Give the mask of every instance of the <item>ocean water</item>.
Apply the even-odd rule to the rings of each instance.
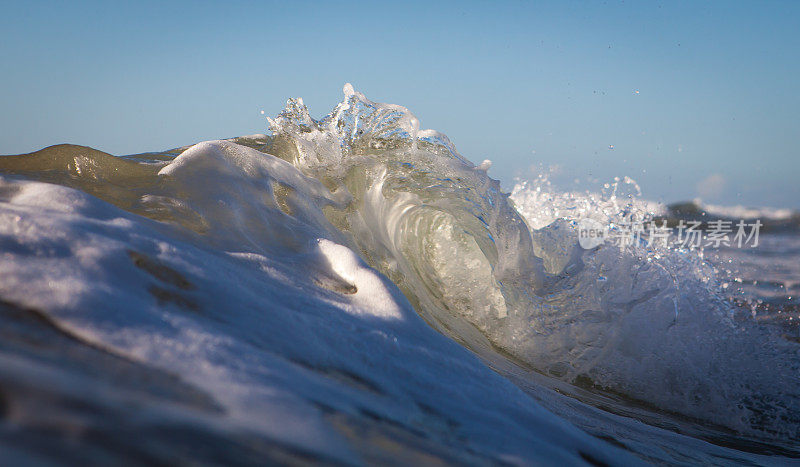
[[[598,192],[559,192],[543,178],[519,182],[509,194],[487,175],[488,161],[475,166],[440,132],[420,129],[418,119],[402,106],[372,102],[346,84],[343,101],[326,117],[315,121],[301,99],[290,99],[284,112],[267,121],[271,133],[204,142],[162,152],[116,157],[85,146],[62,145],[0,159],[0,451],[7,462],[262,463],[470,463],[635,465],[648,463],[784,464],[800,457],[800,334],[797,327],[800,280],[800,223],[795,212],[693,204],[662,206],[643,200],[634,180],[617,178]],[[687,249],[644,242],[582,249],[576,236],[580,219],[590,218],[614,228],[633,216],[643,220],[761,219],[765,225],[758,248]]]

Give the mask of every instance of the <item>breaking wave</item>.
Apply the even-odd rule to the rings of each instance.
[[[584,251],[577,242],[576,221],[589,216],[612,226],[633,215],[645,220],[654,216],[632,179],[617,180],[598,195],[557,194],[542,184],[522,183],[509,197],[501,192],[498,182],[459,155],[446,137],[430,130],[419,131],[417,120],[404,108],[373,103],[347,86],[345,101],[321,121],[313,121],[301,101],[291,101],[286,111],[269,123],[276,137],[268,152],[290,161],[304,172],[353,197],[345,210],[330,209],[328,216],[370,263],[398,284],[424,318],[481,355],[481,339],[470,333],[465,323],[472,325],[496,347],[546,374],[573,383],[614,391],[663,409],[698,418],[742,432],[760,431],[793,439],[800,435],[800,388],[795,380],[800,366],[797,344],[780,338],[778,332],[742,318],[722,294],[714,268],[695,252],[638,244],[621,249],[612,245]]]
[[[79,213],[88,202],[66,190],[46,196],[41,184],[21,184],[20,180],[35,180],[76,188],[135,215],[150,219],[155,230],[202,249],[246,260],[275,277],[309,275],[309,284],[347,297],[349,310],[388,320],[405,320],[404,299],[431,326],[463,345],[508,377],[520,368],[532,370],[579,400],[585,393],[616,397],[620,406],[603,407],[622,414],[625,406],[643,404],[654,420],[666,413],[726,433],[789,444],[800,440],[800,347],[777,327],[752,319],[749,310],[732,302],[717,269],[698,252],[638,243],[623,247],[604,245],[587,251],[577,243],[577,221],[588,217],[613,227],[631,216],[646,220],[662,214],[643,201],[634,180],[616,180],[599,193],[565,193],[552,189],[543,179],[519,183],[509,196],[486,174],[489,162],[476,166],[460,155],[444,134],[419,128],[419,121],[403,106],[374,103],[346,84],[344,100],[325,118],[314,120],[300,98],[289,100],[286,110],[268,122],[273,135],[256,135],[202,143],[170,151],[117,158],[90,148],[63,145],[0,160],[0,169],[6,176],[2,195],[17,205]],[[4,299],[47,310],[71,333],[142,358],[154,350],[130,337],[134,331],[86,325],[94,318],[57,312],[74,306],[69,292],[32,299],[9,285],[2,291]],[[203,301],[175,270],[194,270],[200,266],[178,261],[166,270],[139,253],[130,253],[139,266],[172,285],[150,290],[160,304],[201,310]],[[90,283],[59,276],[49,268],[51,286],[91,288]],[[151,249],[165,253],[176,246],[156,242]],[[401,290],[406,299],[394,295],[384,276]],[[30,267],[19,263],[16,284]],[[273,351],[303,353],[288,344]],[[93,290],[99,296],[114,297],[111,290]],[[362,259],[381,276],[360,267]],[[93,255],[89,240],[82,255]],[[56,248],[42,244],[31,248]]]

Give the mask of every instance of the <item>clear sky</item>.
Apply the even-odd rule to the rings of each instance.
[[[800,2],[738,2],[398,2],[382,3],[198,1],[118,2],[3,2],[0,49],[0,154],[22,153],[63,142],[88,145],[117,155],[163,149],[205,140],[267,131],[264,116],[279,113],[288,97],[303,96],[315,116],[325,115],[341,98],[341,86],[348,81],[373,100],[405,105],[419,117],[423,126],[447,133],[464,156],[478,163],[487,157],[495,162],[489,174],[511,187],[514,177],[531,177],[531,166],[559,167],[554,178],[565,188],[583,188],[626,174],[639,182],[647,198],[669,202],[702,196],[709,202],[800,208],[800,92]]]

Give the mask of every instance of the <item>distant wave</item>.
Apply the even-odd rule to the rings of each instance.
[[[732,221],[744,220],[749,221],[759,220],[763,226],[763,232],[783,232],[796,233],[800,232],[800,213],[791,209],[763,208],[746,207],[739,205],[727,206],[706,204],[699,200],[670,204],[663,211],[660,216],[668,220],[672,226],[681,220],[701,221],[701,227],[707,227],[709,221],[719,220]]]

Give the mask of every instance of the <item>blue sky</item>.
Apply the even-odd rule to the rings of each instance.
[[[637,179],[647,198],[669,202],[702,196],[709,202],[800,208],[800,153],[796,139],[800,131],[800,33],[800,2],[395,2],[386,4],[314,2],[4,2],[0,56],[4,65],[0,80],[0,154],[27,152],[62,142],[88,145],[117,155],[163,149],[199,141],[267,131],[261,110],[272,116],[281,110],[288,97],[302,96],[315,116],[325,115],[341,98],[341,86],[348,81],[373,100],[406,105],[420,118],[423,126],[447,133],[464,156],[478,163],[487,157],[495,162],[490,174],[509,188],[515,177],[531,177],[531,167],[559,166],[553,178],[564,188],[587,188],[622,175]]]

